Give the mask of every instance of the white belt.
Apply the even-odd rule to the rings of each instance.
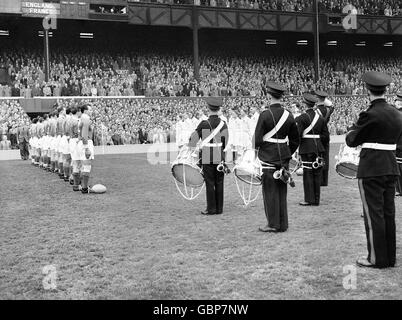
[[[392,151],[396,150],[396,144],[390,144],[372,143],[363,143],[362,146],[362,148],[380,150]]]
[[[318,139],[320,138],[320,135],[311,134],[307,134],[303,136],[303,138]]]
[[[205,147],[222,147],[223,144],[221,143],[206,143],[202,146]]]
[[[289,141],[288,137],[287,137],[283,139],[271,138],[267,138],[263,139],[263,141],[268,142],[274,143],[283,144],[287,143]]]
[[[264,162],[260,160],[261,168],[261,169],[276,170],[276,166],[272,164]]]
[[[312,167],[312,163],[314,162],[302,161],[302,167],[303,169],[307,169],[311,170],[313,169]]]

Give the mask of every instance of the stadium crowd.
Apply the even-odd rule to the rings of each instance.
[[[312,5],[313,1],[291,0],[136,0],[132,0],[129,2],[146,2],[166,4],[192,4],[201,6],[220,7],[258,10],[269,11],[302,12],[311,12]],[[384,1],[376,0],[320,0],[319,7],[320,12],[327,12],[337,14],[342,13],[344,8],[349,5],[351,5],[356,9],[356,13],[360,15],[376,15],[395,16],[402,15],[402,5],[399,0],[388,0]]]
[[[390,89],[390,94],[402,86],[402,58],[380,57],[349,57],[323,58],[321,62],[321,81],[314,83],[314,70],[312,58],[294,56],[243,55],[220,52],[216,54],[205,54],[200,57],[200,80],[196,80],[193,73],[192,56],[180,53],[136,53],[124,52],[117,55],[104,53],[53,50],[50,69],[50,78],[46,82],[42,66],[42,55],[40,50],[15,50],[4,48],[3,53],[0,57],[0,67],[6,68],[10,79],[7,84],[0,85],[0,97],[21,96],[28,98],[38,96],[123,96],[144,95],[148,97],[161,97],[188,96],[192,97],[209,96],[265,96],[265,84],[267,80],[279,81],[287,86],[290,94],[297,95],[309,90],[322,89],[333,95],[354,95],[365,94],[366,90],[361,81],[361,75],[369,69],[386,72],[393,77],[394,82]]]
[[[31,123],[28,116],[17,100],[1,99],[0,102],[0,150],[11,149],[18,149],[17,136],[17,131],[18,127]]]
[[[144,143],[162,143],[175,141],[175,130],[177,122],[189,119],[195,124],[202,116],[207,114],[207,108],[202,98],[139,98],[135,99],[121,98],[87,98],[79,99],[80,102],[88,102],[92,107],[92,119],[95,127],[93,140],[95,145],[116,145]],[[367,107],[369,99],[365,96],[334,96],[329,98],[333,103],[335,110],[331,118],[329,125],[330,134],[335,135],[344,134],[349,126],[357,119],[358,113]],[[0,100],[0,149],[17,148],[16,129],[28,122],[28,117],[17,100]],[[253,107],[262,110],[269,102],[263,97],[231,97],[225,99],[223,114],[228,119],[233,111],[240,117],[244,115],[252,116]],[[302,111],[301,104],[301,96],[286,96],[285,105],[296,115]],[[67,107],[77,103],[77,100],[69,99],[58,99],[58,105]]]

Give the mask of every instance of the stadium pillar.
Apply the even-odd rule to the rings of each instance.
[[[49,29],[44,29],[44,49],[45,67],[45,81],[47,82],[49,81],[50,71],[49,51]]]
[[[319,11],[318,6],[319,0],[313,0],[314,23],[314,29],[313,34],[314,32],[314,62],[315,78],[315,82],[318,82],[320,79],[320,46],[319,19]]]
[[[198,7],[195,5],[193,5],[192,18],[193,39],[193,54],[194,72],[194,76],[197,81],[199,81],[200,77],[199,76],[199,56],[198,35]]]

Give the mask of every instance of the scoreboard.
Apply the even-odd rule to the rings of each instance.
[[[60,13],[60,6],[58,3],[54,3],[32,2],[24,1],[22,2],[21,3],[21,13],[23,16],[36,17],[41,17],[49,15],[58,16]]]
[[[60,18],[69,19],[88,19],[89,7],[89,3],[84,1],[60,1]]]
[[[63,0],[55,2],[49,1],[44,2],[39,0],[35,1],[21,1],[20,9],[23,16],[34,17],[44,17],[48,15],[52,15],[64,19],[88,19],[89,7],[89,3],[85,1],[65,1]]]

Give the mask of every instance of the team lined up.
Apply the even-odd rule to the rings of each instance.
[[[93,129],[90,117],[90,108],[88,104],[84,104],[67,108],[55,106],[53,111],[41,117],[34,118],[30,127],[29,134],[29,140],[31,159],[32,164],[50,172],[58,174],[60,178],[74,186],[73,191],[80,191],[84,193],[90,193],[89,179],[94,158],[94,147],[91,139]]]

